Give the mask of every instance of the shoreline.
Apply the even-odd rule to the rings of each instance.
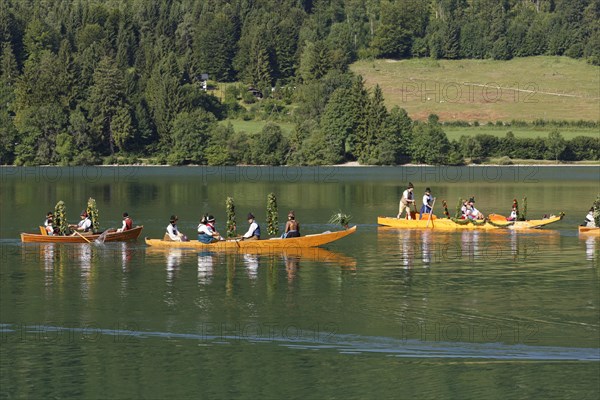
[[[104,167],[108,168],[121,167],[141,167],[178,168],[201,167],[211,168],[250,167],[292,168],[342,168],[355,167],[374,168],[379,167],[383,168],[422,167],[452,167],[456,168],[465,167],[564,167],[600,167],[600,161],[593,163],[592,162],[572,163],[528,163],[500,164],[492,163],[470,164],[458,165],[436,164],[414,164],[410,163],[395,165],[383,165],[361,164],[355,161],[339,164],[315,165],[310,166],[304,165],[251,165],[247,164],[225,165],[210,165],[194,164],[174,166],[175,165],[151,164],[106,164],[84,165],[71,165],[65,166],[49,164],[25,166],[9,165],[0,165],[0,168],[37,168],[41,167],[70,168],[79,168]]]

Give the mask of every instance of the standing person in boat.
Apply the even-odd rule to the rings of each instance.
[[[300,226],[299,222],[295,219],[295,214],[293,210],[288,213],[288,221],[287,221],[284,229],[284,233],[281,238],[287,238],[300,237]]]
[[[260,227],[256,221],[254,215],[250,212],[247,217],[249,225],[249,228],[247,232],[242,236],[241,240],[259,240],[260,238]]]
[[[178,220],[178,216],[176,215],[172,215],[170,219],[170,222],[166,229],[166,235],[170,240],[175,241],[181,242],[183,241],[187,241],[185,236],[183,233],[179,232],[176,224]]]
[[[198,241],[203,242],[201,243],[209,244],[220,240],[224,240],[219,233],[215,230],[215,218],[211,215],[207,216],[205,215],[201,220],[198,226]]]
[[[431,212],[432,208],[433,197],[431,194],[431,190],[428,186],[426,189],[422,199],[423,204],[420,210],[420,219],[422,219],[424,214],[428,214]]]
[[[129,216],[127,212],[124,212],[123,214],[123,218],[122,227],[118,229],[117,228],[117,232],[123,232],[129,230],[131,230],[133,227],[133,221]]]
[[[596,226],[594,218],[594,207],[591,207],[588,213],[585,218],[584,223],[581,225],[584,226],[592,228],[595,228]]]
[[[88,215],[86,211],[85,210],[80,213],[81,220],[77,225],[71,224],[70,223],[69,227],[75,229],[76,231],[83,232],[89,232],[92,226],[92,222]],[[73,236],[77,234],[73,233]]]
[[[410,205],[415,203],[413,194],[414,188],[413,184],[409,181],[407,188],[403,193],[399,205],[399,212],[396,218],[400,219],[402,214],[405,209],[407,214],[407,219],[411,220],[412,218],[410,211]]]
[[[44,222],[44,226],[46,231],[48,235],[52,235],[54,234],[53,217],[53,213],[49,211]]]

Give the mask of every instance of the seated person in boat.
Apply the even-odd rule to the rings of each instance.
[[[469,200],[466,217],[471,219],[475,219],[479,220],[484,218],[483,214],[476,209],[474,205],[475,201],[473,197],[469,199]]]
[[[224,240],[219,233],[215,230],[215,218],[211,215],[208,216],[204,215],[199,224],[197,229],[198,233],[198,241],[207,244],[219,241],[220,240]]]
[[[124,212],[123,214],[123,218],[122,227],[118,229],[117,228],[117,232],[123,232],[129,230],[131,230],[133,227],[133,222],[131,218],[129,216],[127,212]]]
[[[428,214],[431,212],[432,208],[433,197],[431,194],[431,190],[430,188],[426,188],[425,193],[422,199],[423,204],[420,210],[420,218],[421,220],[424,214]]]
[[[299,222],[295,219],[295,215],[294,211],[290,211],[288,214],[288,221],[287,221],[284,229],[284,233],[281,238],[287,238],[300,237],[300,227]]]
[[[53,235],[55,230],[54,226],[53,225],[53,214],[52,212],[48,212],[46,218],[46,219],[44,222],[44,226],[48,235]]]
[[[242,236],[241,240],[259,240],[260,238],[260,227],[256,221],[255,222],[255,218],[252,213],[249,213],[247,217],[249,225],[249,228],[247,232]]]
[[[510,215],[507,219],[507,221],[516,221],[517,219],[517,210],[516,206],[513,205]]]
[[[397,216],[398,220],[400,218],[405,209],[406,211],[407,219],[411,220],[412,218],[410,211],[410,205],[415,203],[413,196],[414,186],[410,181],[406,189],[403,193],[399,205],[399,212]]]
[[[187,241],[186,237],[183,233],[179,232],[176,224],[179,218],[175,215],[171,215],[170,222],[166,229],[166,233],[165,238],[169,238],[165,240],[168,240],[181,242],[183,241]]]
[[[88,215],[88,214],[85,210],[80,213],[81,220],[77,225],[71,224],[70,223],[69,227],[74,229],[79,232],[88,232],[90,231],[92,226],[92,222]],[[74,236],[77,233],[73,233]]]
[[[581,225],[584,226],[592,228],[595,228],[596,226],[594,218],[594,209],[592,206],[589,211],[585,218],[584,223]]]

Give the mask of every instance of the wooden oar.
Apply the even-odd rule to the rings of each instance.
[[[91,241],[89,240],[84,236],[76,230],[75,229],[75,233],[84,239],[87,243],[91,244]]]
[[[426,229],[428,227],[429,223],[430,222],[432,218],[432,214],[436,199],[434,196],[432,206],[430,211],[429,214],[429,218],[426,225]],[[433,225],[433,222],[432,223]]]

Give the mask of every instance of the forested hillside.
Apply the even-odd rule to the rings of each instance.
[[[356,159],[364,163],[392,164],[405,162],[460,163],[467,154],[459,142],[449,142],[434,115],[427,123],[414,123],[402,108],[386,109],[381,89],[366,90],[363,80],[348,72],[348,65],[357,59],[426,57],[452,59],[465,58],[506,59],[536,55],[564,55],[600,65],[600,0],[303,0],[230,0],[1,0],[0,5],[0,164],[85,164],[134,162],[141,157],[172,164],[304,164],[335,163]],[[268,124],[259,134],[247,135],[217,122],[233,115],[242,118],[251,103],[255,111],[296,123],[294,131],[286,136],[276,124]],[[597,159],[600,145],[592,141],[592,155],[584,155],[565,143],[559,156],[545,140],[542,148],[536,147],[536,154],[552,159]],[[201,75],[207,73],[213,85],[231,82],[221,99],[202,89]],[[259,101],[247,90],[251,86],[265,96]]]

